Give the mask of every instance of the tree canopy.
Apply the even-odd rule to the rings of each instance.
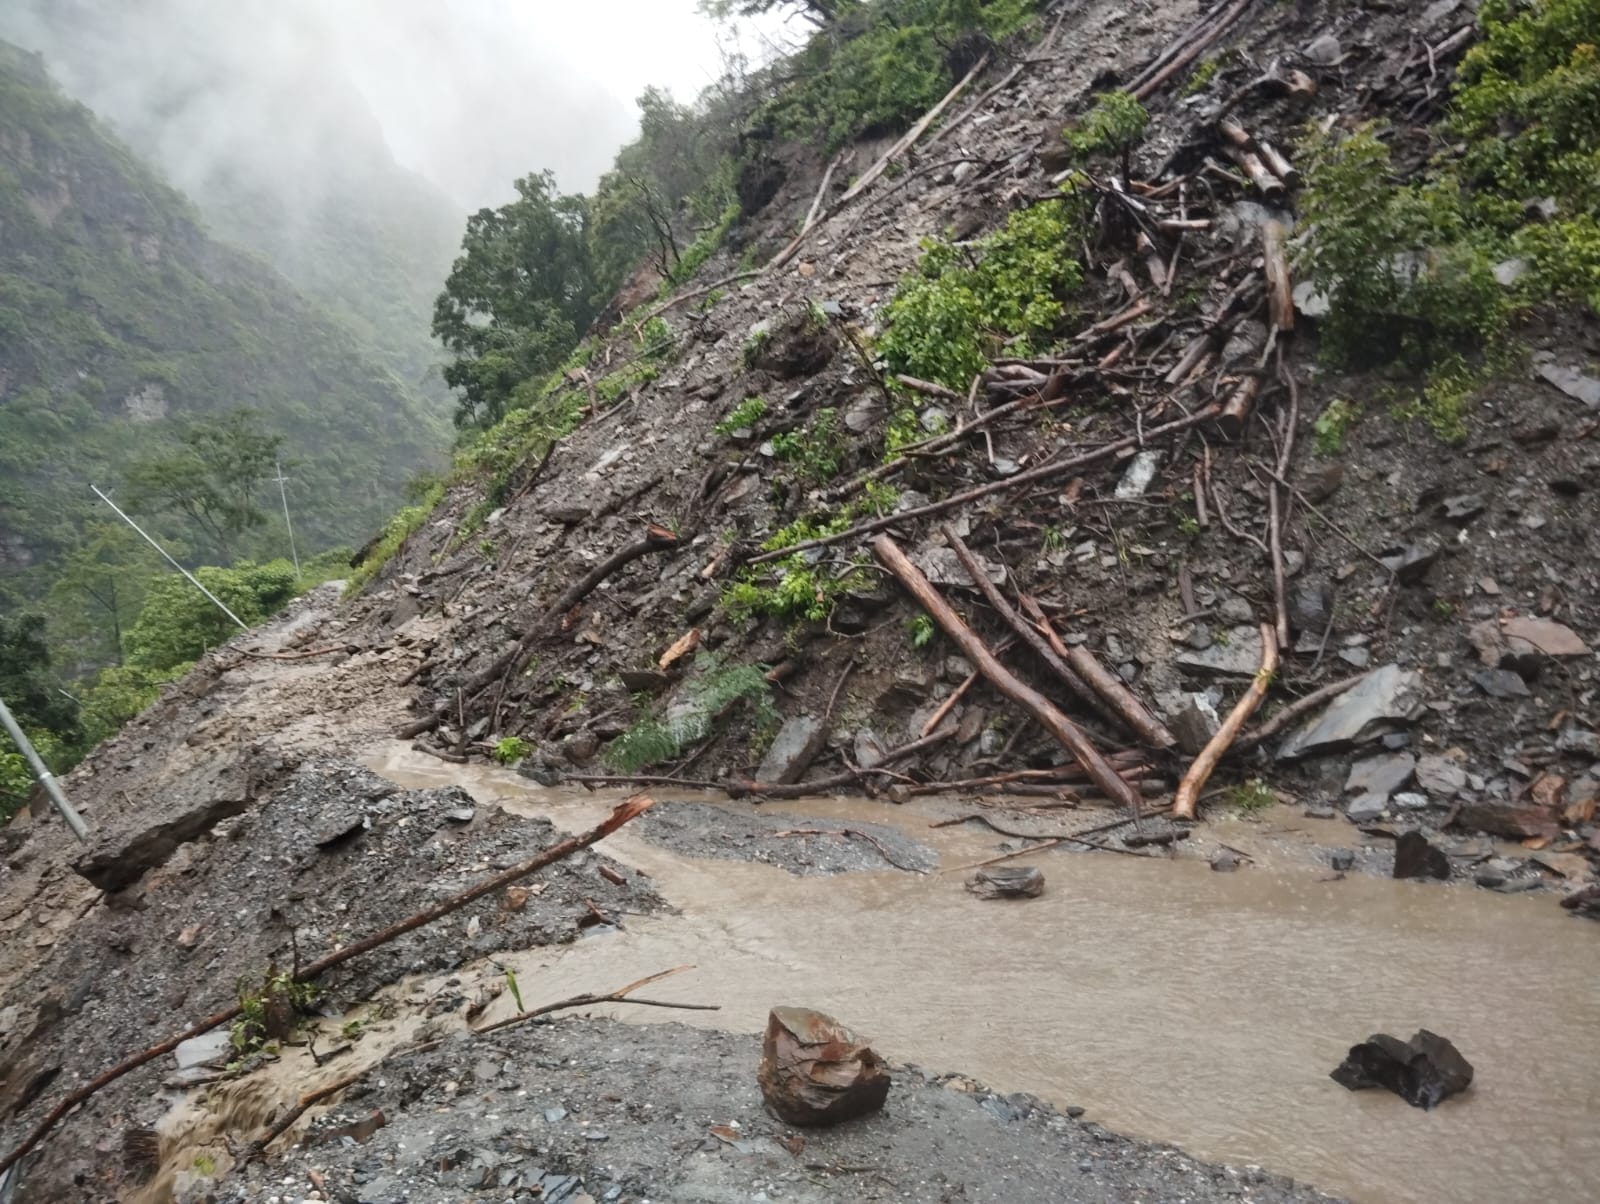
[[[560,194],[549,171],[529,175],[516,182],[517,199],[497,209],[483,209],[469,218],[461,249],[434,309],[433,332],[455,358],[444,369],[445,382],[459,391],[458,424],[495,422],[505,413],[512,391],[522,382],[548,373],[565,358],[597,312],[594,265],[586,237],[590,206],[586,197]]]
[[[265,432],[255,411],[239,409],[214,418],[198,418],[183,425],[173,448],[134,461],[127,474],[131,506],[138,511],[181,513],[195,524],[225,562],[232,559],[237,536],[266,522],[266,513],[256,502],[256,493],[277,462],[283,437]]]

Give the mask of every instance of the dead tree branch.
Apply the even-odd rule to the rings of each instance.
[[[1261,665],[1251,685],[1217,732],[1201,751],[1185,774],[1174,797],[1172,812],[1174,818],[1193,819],[1198,796],[1221,758],[1233,744],[1245,724],[1263,699],[1278,668],[1279,650],[1273,625],[1262,624],[1260,631],[1263,648]]]
[[[871,544],[879,560],[918,601],[997,690],[1031,713],[1073,756],[1110,800],[1129,809],[1137,818],[1142,812],[1140,798],[1104,759],[1084,733],[1051,702],[1005,668],[888,535],[878,535]]]

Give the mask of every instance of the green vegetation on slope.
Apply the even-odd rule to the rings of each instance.
[[[303,550],[356,542],[393,510],[405,480],[447,441],[442,422],[391,374],[364,357],[353,338],[261,262],[207,239],[190,204],[109,135],[86,109],[57,92],[36,58],[0,44],[0,570],[27,596],[42,597],[55,575],[52,563],[86,542],[89,522],[108,517],[87,486],[117,487],[133,463],[176,449],[187,419],[253,410],[266,437],[282,437],[284,454],[295,462],[289,494]],[[260,558],[288,551],[280,518],[228,551]],[[180,544],[203,545],[207,533],[180,516],[154,517],[158,531]]]
[[[1312,162],[1301,211],[1311,228],[1300,255],[1303,268],[1332,302],[1323,330],[1325,352],[1334,363],[1362,366],[1389,364],[1422,380],[1419,398],[1403,410],[1427,421],[1442,439],[1464,438],[1466,406],[1475,387],[1507,354],[1514,317],[1533,306],[1559,301],[1600,310],[1600,51],[1600,0],[1486,0],[1480,11],[1482,35],[1459,69],[1443,130],[1449,144],[1411,183],[1396,183],[1386,128],[1368,125],[1339,136],[1316,133],[1307,140]]]

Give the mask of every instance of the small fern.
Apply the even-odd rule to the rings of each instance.
[[[772,720],[777,715],[771,699],[771,687],[759,665],[721,666],[715,657],[702,657],[695,663],[699,673],[684,686],[684,699],[665,717],[644,717],[608,745],[604,757],[613,768],[629,773],[676,758],[688,747],[713,734],[719,718],[737,704],[748,704],[758,725]]]

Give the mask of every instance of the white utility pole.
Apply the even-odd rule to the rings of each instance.
[[[297,580],[300,575],[300,569],[289,510],[287,503],[285,487],[286,481],[281,469],[281,464],[275,461],[275,470],[277,475],[274,479],[280,488],[280,497],[291,549],[291,555],[295,569]]]
[[[185,569],[130,517],[117,506],[107,495],[91,484],[92,491],[166,559],[171,566],[178,571],[242,630],[248,630],[248,625],[241,620],[217,597]]]
[[[56,778],[37,752],[3,701],[0,699],[0,724],[30,765],[36,778],[77,838],[83,843],[88,844],[88,829],[81,816],[66,798]]]

